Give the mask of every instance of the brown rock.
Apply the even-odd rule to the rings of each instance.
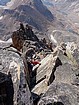
[[[14,33],[13,31],[12,37],[13,47],[14,47],[18,50],[20,51],[22,49],[24,41],[23,34],[22,36],[23,32],[22,34],[20,32],[16,31]]]

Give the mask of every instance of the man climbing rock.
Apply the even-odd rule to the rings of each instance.
[[[23,23],[20,23],[20,29],[18,30],[21,30],[25,32],[25,29]]]
[[[37,65],[37,64],[41,65],[42,64],[38,61],[34,59],[35,60],[31,60],[31,62],[33,65]]]
[[[44,39],[43,37],[42,42],[46,44],[47,43],[45,37]]]

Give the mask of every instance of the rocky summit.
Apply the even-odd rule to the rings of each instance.
[[[3,0],[5,1],[0,1],[0,31],[0,84],[0,105],[79,105],[79,43],[78,22],[78,0]]]

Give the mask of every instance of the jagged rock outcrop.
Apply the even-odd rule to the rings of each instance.
[[[30,48],[33,48],[34,52],[33,50],[31,53],[34,53],[32,55],[35,53],[33,52],[38,53],[39,51],[43,51],[48,53],[49,51],[49,54],[52,50],[53,52],[52,43],[48,42],[47,41],[45,38],[39,40],[39,39],[34,33],[32,29],[32,27],[27,24],[25,29],[24,25],[21,23],[19,23],[23,26],[20,26],[20,29],[16,31],[14,31],[11,37],[12,38],[12,42],[10,46],[8,47],[13,47],[17,49],[19,51],[23,52],[23,53]],[[43,54],[46,55],[46,54],[47,53]],[[6,48],[8,48],[7,46]],[[30,53],[29,51],[29,55]]]
[[[11,37],[12,38],[12,45],[15,48],[20,51],[21,49],[23,49],[24,46],[29,47],[30,48],[29,45],[31,44],[32,41],[36,41],[38,44],[39,40],[38,37],[33,32],[31,28],[29,28],[30,26],[27,26],[27,28],[24,28],[24,30],[21,29],[21,30],[14,31]],[[27,42],[26,40],[28,40]],[[28,28],[28,29],[27,29]],[[26,44],[26,45],[25,45]],[[26,49],[27,49],[27,48]]]

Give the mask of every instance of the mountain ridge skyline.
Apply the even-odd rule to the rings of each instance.
[[[8,5],[7,3],[7,6],[1,10],[0,8],[0,27],[1,25],[0,32],[0,36],[4,35],[5,38],[7,34],[8,37],[9,35],[10,37],[11,33],[19,27],[19,23],[22,22],[24,23],[22,24],[27,24],[27,23],[35,28],[40,31],[43,31],[44,33],[44,30],[47,30],[48,25],[52,25],[52,21],[54,20],[54,16],[53,15],[48,9],[45,5],[44,6],[41,0],[16,0],[18,1],[14,0],[11,0],[11,2],[10,1]],[[12,3],[13,1],[13,5]],[[11,4],[10,6],[10,2]]]

